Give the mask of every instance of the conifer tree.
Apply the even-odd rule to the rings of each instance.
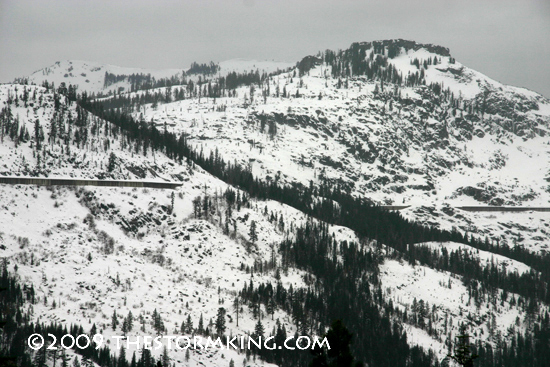
[[[168,354],[168,350],[166,345],[165,344],[163,351],[162,358],[161,356],[162,365],[165,366],[169,366],[170,364],[170,358]]]
[[[153,313],[153,327],[155,330],[157,334],[161,334],[164,330],[164,324],[161,317],[160,313],[158,313],[156,309],[155,309]]]
[[[460,334],[461,335],[457,336],[458,341],[455,347],[455,351],[453,355],[448,355],[448,357],[457,362],[460,366],[469,367],[474,367],[474,360],[479,356],[476,354],[472,354],[470,350],[469,335],[467,334],[466,325],[462,324],[460,328]]]
[[[132,357],[131,364],[130,362],[130,367],[137,367],[136,354],[134,350]]]
[[[225,320],[226,311],[225,308],[221,307],[218,310],[218,311],[215,324],[216,332],[219,337],[223,336],[226,329]]]
[[[124,346],[122,346],[120,350],[118,358],[117,367],[127,367],[126,354],[126,352]]]
[[[112,151],[109,156],[108,165],[108,171],[111,172],[116,168],[116,161],[117,157],[116,156]]]
[[[116,330],[118,323],[119,323],[118,320],[116,312],[114,309],[112,317],[112,321],[111,325],[113,330]]]
[[[266,307],[267,307],[267,313],[272,315],[272,321],[274,318],[274,314],[276,306],[275,300],[273,296],[271,297],[270,297]]]
[[[259,319],[255,326],[254,332],[254,336],[257,338],[261,337],[263,338],[265,330],[263,324],[262,324],[260,319]]]
[[[204,332],[204,324],[203,317],[202,313],[201,313],[199,321],[197,330],[199,334],[203,334]]]
[[[193,333],[193,325],[190,313],[187,318],[186,326],[185,328],[186,332],[190,334]]]
[[[352,334],[348,330],[343,324],[341,320],[337,320],[332,323],[331,327],[327,333],[326,336],[330,346],[330,350],[326,350],[317,346],[311,351],[314,357],[309,367],[356,367],[363,366],[362,362],[354,362],[354,358],[351,354],[350,350],[350,346],[352,338]]]
[[[133,315],[131,311],[130,310],[126,318],[128,332],[131,332],[133,328],[133,324],[134,320]]]
[[[183,334],[187,333],[186,332],[186,324],[185,320],[183,321],[182,321],[180,329],[180,333]]]
[[[239,297],[237,297],[239,296],[235,297],[233,304],[233,309],[235,310],[236,316],[236,326],[238,327],[239,318],[241,303]]]
[[[249,233],[250,240],[254,245],[258,239],[257,231],[256,227],[256,223],[253,219],[251,222]]]
[[[68,362],[70,359],[66,354],[66,350],[65,348],[61,348],[61,367],[69,367]]]
[[[47,349],[45,348],[40,348],[36,353],[34,357],[33,366],[38,367],[44,367],[48,366],[46,364],[47,357],[46,359],[46,353]]]

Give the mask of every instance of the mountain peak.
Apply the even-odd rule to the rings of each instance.
[[[410,40],[396,39],[389,39],[387,40],[382,40],[367,42],[354,42],[350,47],[351,49],[356,48],[368,49],[373,48],[375,49],[383,47],[388,50],[388,56],[390,57],[399,55],[402,47],[407,52],[410,50],[416,51],[420,49],[425,49],[429,52],[442,56],[450,56],[450,52],[448,48],[442,46],[431,44],[425,44]]]

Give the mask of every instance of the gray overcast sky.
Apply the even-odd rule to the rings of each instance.
[[[368,41],[392,38],[401,38],[446,46],[458,61],[504,83],[530,88],[550,98],[550,0],[384,0],[185,0],[181,1],[111,0],[0,0],[0,82],[7,82],[64,59],[91,60],[122,66],[149,68],[187,68],[191,62],[221,61],[233,58],[273,59],[283,61],[296,61],[319,50],[344,48],[356,41]]]

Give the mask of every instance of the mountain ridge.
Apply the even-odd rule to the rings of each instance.
[[[0,237],[2,256],[10,259],[9,268],[24,281],[40,288],[39,302],[25,305],[32,320],[79,321],[90,329],[94,323],[105,336],[115,334],[109,318],[114,310],[134,310],[145,318],[144,329],[153,333],[153,308],[158,307],[169,330],[178,330],[189,312],[193,328],[202,311],[206,320],[215,318],[217,307],[226,307],[228,328],[237,334],[252,331],[259,316],[266,330],[278,328],[269,308],[269,289],[294,290],[295,298],[275,303],[275,315],[290,333],[323,329],[316,316],[328,310],[349,310],[349,320],[360,320],[368,310],[379,324],[353,323],[358,339],[375,329],[376,342],[391,341],[395,345],[423,346],[423,352],[372,350],[371,338],[352,350],[382,364],[404,353],[410,366],[442,365],[461,323],[467,324],[484,363],[503,350],[515,350],[517,338],[539,338],[545,326],[550,291],[545,264],[550,221],[545,213],[473,213],[457,211],[451,204],[499,203],[513,205],[548,202],[549,104],[543,97],[495,82],[447,57],[408,44],[409,52],[387,57],[392,42],[375,46],[375,42],[337,52],[331,51],[312,56],[302,74],[298,66],[270,74],[243,70],[232,85],[214,75],[204,80],[104,96],[99,103],[74,95],[56,83],[56,89],[24,84],[0,85],[3,173],[28,175],[128,179],[166,178],[183,184],[174,195],[147,189],[51,189],[15,186],[3,188],[0,221],[11,224]],[[360,236],[349,228],[323,222],[280,202],[246,196],[247,189],[270,188],[282,191],[300,187],[312,197],[306,210],[330,208],[333,215],[344,213],[356,229],[377,222],[352,212],[367,202],[412,205],[401,213],[412,222],[422,224],[424,239],[443,228],[464,241],[405,241],[418,235],[419,227],[409,226],[411,233],[397,233],[385,243]],[[169,353],[177,365],[223,365],[232,360],[253,365],[264,363],[234,352],[205,354],[193,352],[188,364],[183,353]],[[201,169],[197,162],[219,170],[242,166],[240,180],[257,179],[249,188],[231,186]],[[246,303],[237,328],[231,302],[239,294]],[[186,146],[194,149],[194,155],[181,156]],[[405,226],[406,221],[397,220],[392,224]],[[333,288],[332,298],[322,291]],[[184,303],[201,308],[191,310]]]
[[[399,39],[353,43],[347,50],[330,51],[303,58],[293,69],[295,74],[305,59],[310,66],[300,69],[300,81],[292,83],[292,71],[270,77],[272,82],[262,82],[263,105],[260,98],[251,102],[252,89],[241,87],[234,89],[246,100],[243,107],[235,99],[219,98],[218,106],[231,109],[222,113],[207,112],[217,106],[195,105],[192,99],[166,105],[163,112],[144,104],[140,112],[145,120],[154,120],[157,125],[166,124],[170,131],[188,135],[188,139],[251,167],[257,174],[273,178],[279,174],[286,183],[297,180],[307,185],[310,180],[342,185],[383,204],[415,204],[402,213],[412,218],[437,224],[422,206],[437,207],[438,217],[451,219],[440,224],[449,229],[457,225],[465,231],[482,218],[478,215],[457,213],[458,217],[469,218],[465,224],[459,224],[449,206],[494,205],[547,205],[549,198],[544,179],[550,174],[543,171],[549,156],[543,141],[549,132],[550,101],[539,94],[499,83],[461,64],[452,58],[448,48]],[[478,228],[482,234],[498,233],[500,238],[509,229],[497,224],[491,232]],[[257,132],[267,126],[278,127],[279,138]],[[452,167],[457,167],[467,174],[480,176],[478,181],[465,180]],[[236,128],[239,132],[233,145],[224,143]],[[253,142],[251,150],[240,144],[240,135]],[[505,215],[521,222],[522,228],[534,226],[521,218]],[[119,98],[136,96],[144,92],[118,94]],[[317,147],[328,147],[332,145],[333,153],[326,154]],[[520,146],[534,138],[536,145]],[[540,231],[534,230],[533,238],[542,238]],[[535,239],[529,246],[539,247],[540,241]],[[207,80],[215,85],[217,79],[212,75]],[[259,130],[249,128],[251,120]],[[196,114],[200,114],[201,124],[197,124]],[[495,171],[502,180],[493,179]],[[542,223],[546,219],[537,213]],[[228,116],[235,122],[227,123]],[[278,155],[275,161],[270,154]],[[508,236],[508,242],[516,241]]]

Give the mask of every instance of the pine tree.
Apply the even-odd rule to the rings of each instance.
[[[223,336],[226,329],[225,320],[226,311],[225,308],[221,307],[218,310],[218,311],[215,324],[217,336],[221,337]]]
[[[130,367],[137,367],[136,354],[134,350],[132,357],[131,364],[130,362]]]
[[[202,313],[201,313],[197,330],[200,335],[201,333],[201,336],[204,332],[204,326],[203,317]]]
[[[252,220],[250,225],[249,234],[250,241],[254,244],[255,244],[258,239],[257,231],[256,226],[256,222],[253,220]]]
[[[143,315],[144,314],[140,314],[139,319],[141,325],[140,330],[143,332],[145,332],[145,319]]]
[[[124,318],[123,323],[122,321],[122,326],[121,330],[124,336],[125,335],[126,335],[128,331],[128,322],[127,318]]]
[[[171,202],[170,211],[172,214],[174,210],[175,200],[175,194],[173,191],[171,194]]]
[[[153,327],[155,330],[157,334],[159,334],[163,333],[165,328],[160,313],[158,313],[156,309],[154,309],[153,316]]]
[[[190,313],[187,318],[186,327],[185,326],[186,333],[190,334],[193,333],[193,325]]]
[[[455,361],[460,365],[466,367],[474,367],[474,360],[479,356],[471,353],[470,348],[469,339],[469,335],[467,334],[466,325],[462,324],[460,328],[460,334],[461,335],[457,336],[458,341],[455,347],[455,351],[454,355],[448,355],[448,357]]]
[[[168,355],[168,350],[166,345],[165,344],[163,351],[162,357],[161,358],[163,367],[164,366],[169,366],[170,364],[170,359]]]
[[[119,322],[118,321],[118,320],[116,312],[116,310],[113,311],[112,319],[112,323],[111,323],[113,331],[114,329],[115,331]]]
[[[131,332],[133,328],[133,324],[134,320],[133,315],[131,311],[130,310],[126,318],[128,332]]]
[[[273,296],[268,300],[267,307],[267,313],[272,315],[272,320],[274,320],[274,314],[276,306],[275,300]]]
[[[140,366],[151,366],[154,362],[154,361],[151,355],[151,349],[143,347],[141,351]]]
[[[47,349],[45,348],[40,348],[36,353],[34,357],[34,362],[33,366],[38,367],[45,367],[47,366],[46,362],[47,358],[46,357],[46,353]]]
[[[257,338],[261,337],[263,338],[265,332],[263,324],[262,324],[260,319],[259,319],[255,326],[254,335]]]
[[[108,165],[108,171],[111,172],[116,168],[116,161],[117,157],[116,156],[112,151],[109,156]]]
[[[35,121],[34,130],[35,136],[36,150],[37,152],[41,150],[41,143],[43,139],[43,134],[39,119],[36,119]]]
[[[350,351],[350,346],[352,338],[352,334],[348,330],[343,324],[341,320],[337,320],[332,323],[330,330],[327,332],[326,337],[330,346],[330,350],[326,350],[317,346],[310,352],[315,356],[310,364],[310,367],[345,367],[360,366],[364,365],[360,362],[354,363],[354,359]]]
[[[126,354],[126,352],[124,346],[122,346],[120,350],[118,358],[117,367],[127,367]]]
[[[239,297],[237,297],[239,296],[235,297],[233,304],[233,309],[235,310],[236,316],[236,326],[238,327],[239,318],[241,303]]]
[[[69,367],[68,362],[70,359],[66,354],[66,349],[64,348],[60,348],[62,349],[61,354],[61,367]]]

